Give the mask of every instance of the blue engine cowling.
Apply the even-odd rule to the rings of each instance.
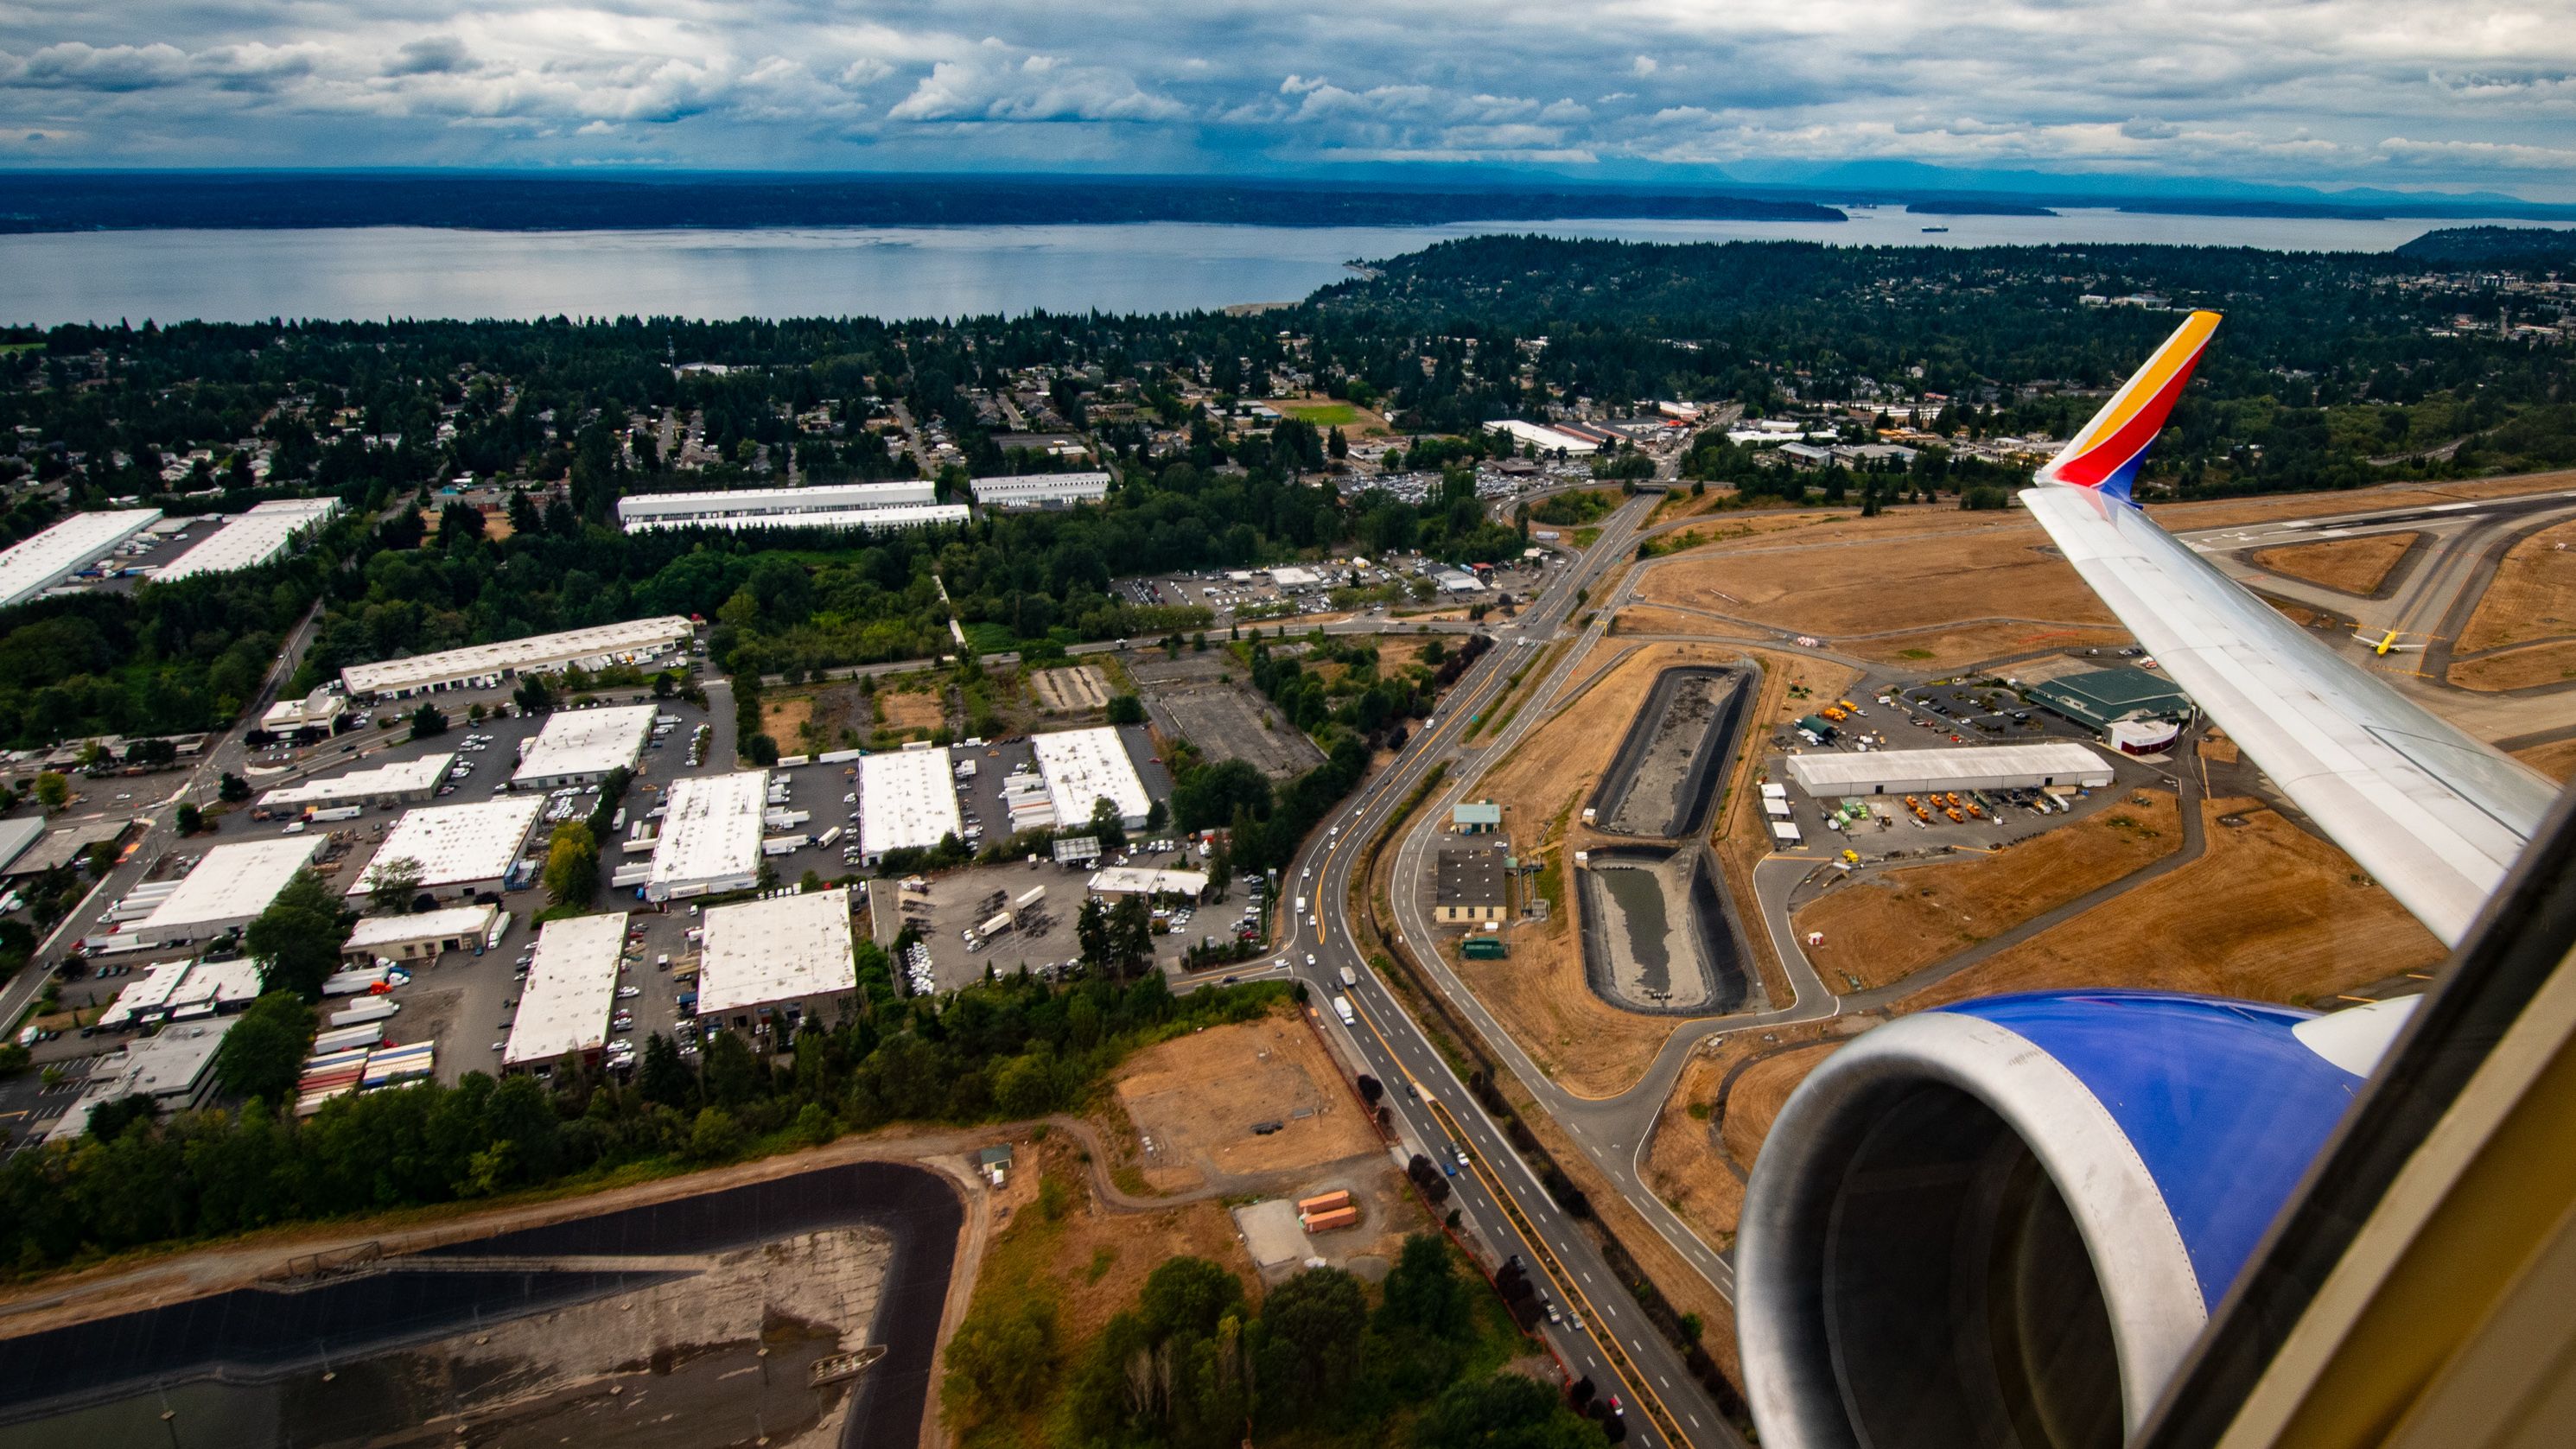
[[[2116,1446],[2135,1429],[2405,1018],[2412,999],[2326,1016],[2276,1006],[2155,992],[2096,991],[1991,997],[1903,1017],[1841,1046],[1788,1100],[1762,1147],[1743,1210],[1737,1246],[1738,1322],[1748,1394],[1764,1443],[1774,1449],[1856,1449],[1860,1446]]]

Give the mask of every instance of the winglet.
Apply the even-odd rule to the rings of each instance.
[[[2147,450],[2164,424],[2221,318],[2219,313],[2204,310],[2192,312],[2175,333],[2036,476],[2037,481],[2093,489],[2126,502]]]

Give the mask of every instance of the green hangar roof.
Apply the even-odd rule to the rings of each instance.
[[[2133,668],[2109,668],[2069,674],[2027,686],[2024,691],[2028,698],[2066,717],[2100,730],[2113,722],[2145,715],[2183,717],[2194,708],[2189,698],[2166,677]]]

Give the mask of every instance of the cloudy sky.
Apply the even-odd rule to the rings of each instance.
[[[0,0],[0,164],[578,166],[1329,173],[1363,163],[1497,163],[1590,178],[1792,179],[1831,162],[1905,160],[1949,167],[2506,191],[2536,199],[2576,200],[2576,0],[2307,0],[2056,0],[1612,0],[1305,0],[1292,4],[1046,0],[945,4],[836,0],[590,0],[483,6],[395,0]]]

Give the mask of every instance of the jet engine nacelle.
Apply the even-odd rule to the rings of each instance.
[[[1739,1334],[1749,1398],[1764,1444],[1774,1449],[2117,1447],[2136,1428],[2408,1013],[2413,998],[2323,1016],[2276,1006],[2149,992],[2104,991],[1991,997],[1904,1017],[1843,1045],[1792,1094],[1764,1143],[1741,1216],[1737,1260]]]

